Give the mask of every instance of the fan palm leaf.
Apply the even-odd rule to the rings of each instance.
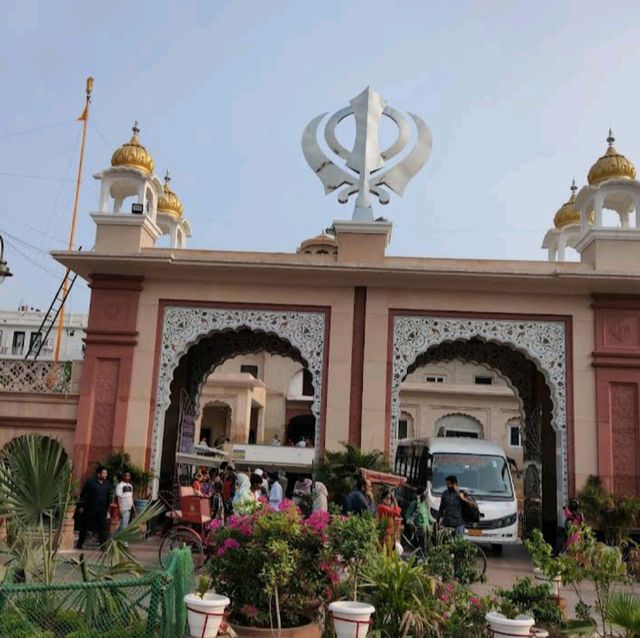
[[[610,600],[607,611],[607,620],[618,628],[623,629],[625,638],[640,638],[640,596],[631,592],[626,591],[624,592],[617,592],[613,594]]]

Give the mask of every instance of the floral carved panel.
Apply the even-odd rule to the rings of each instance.
[[[323,392],[323,368],[325,356],[325,342],[326,314],[320,311],[248,309],[244,308],[222,308],[175,306],[166,306],[163,319],[159,367],[156,389],[156,401],[152,437],[152,454],[151,469],[159,475],[165,415],[170,403],[170,387],[174,372],[180,360],[190,348],[213,333],[246,329],[267,335],[274,335],[287,342],[300,353],[312,376],[314,395],[311,409],[316,419],[316,449],[319,450],[319,435],[320,414]]]
[[[630,383],[611,383],[610,388],[613,467],[613,487],[615,492],[627,495],[638,495],[639,480],[640,470],[638,456],[640,452],[638,448],[639,443],[638,412],[638,388],[636,384]]]
[[[559,448],[557,474],[559,478],[558,493],[559,508],[565,502],[568,482],[567,467],[567,409],[566,330],[564,322],[551,320],[547,321],[468,318],[413,315],[395,314],[393,324],[392,377],[391,382],[391,417],[390,448],[393,456],[400,409],[400,387],[409,370],[416,360],[430,348],[439,344],[458,341],[483,340],[487,342],[507,345],[530,360],[542,374],[549,389],[552,406],[552,425],[556,434],[556,443]],[[526,395],[521,397],[526,404]]]

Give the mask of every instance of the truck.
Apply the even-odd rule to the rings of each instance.
[[[499,446],[487,440],[459,437],[402,439],[398,441],[393,472],[407,479],[407,484],[413,488],[424,487],[426,491],[430,510],[433,516],[437,517],[441,497],[445,488],[445,477],[453,474],[457,477],[460,490],[472,496],[477,503],[480,513],[480,522],[466,524],[465,539],[477,543],[490,544],[494,553],[500,554],[504,546],[518,543],[518,514],[517,501],[508,458]]]

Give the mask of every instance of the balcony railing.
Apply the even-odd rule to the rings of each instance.
[[[73,362],[32,361],[20,359],[0,359],[0,392],[45,393],[70,394]]]

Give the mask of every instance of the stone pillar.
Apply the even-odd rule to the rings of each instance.
[[[598,445],[598,472],[601,479],[608,488],[622,494],[640,495],[640,296],[595,295],[593,306],[595,314],[595,341],[596,347],[593,357],[596,370],[596,393]]]
[[[143,279],[139,277],[93,275],[90,286],[92,290],[88,324],[85,341],[85,357],[81,382],[74,450],[74,473],[77,479],[83,477],[91,465],[106,456],[114,449],[123,449],[125,440],[126,420],[131,383],[133,355],[137,341],[137,314],[139,298]]]

